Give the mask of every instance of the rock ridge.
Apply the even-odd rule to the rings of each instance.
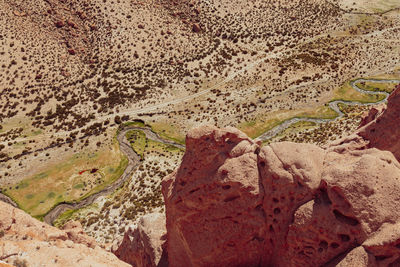
[[[391,152],[368,148],[361,150],[353,149],[351,141],[335,143],[325,150],[310,144],[299,144],[288,142],[276,143],[263,147],[246,137],[242,132],[228,128],[219,129],[212,126],[204,126],[190,131],[187,138],[187,150],[180,167],[163,181],[163,192],[166,208],[167,245],[169,264],[173,266],[257,266],[322,266],[362,246],[368,255],[371,266],[381,266],[382,256],[370,245],[371,239],[387,222],[391,225],[399,221],[400,213],[395,207],[400,195],[397,191],[400,187],[400,165]],[[385,258],[386,262],[395,261],[400,255],[393,252]]]

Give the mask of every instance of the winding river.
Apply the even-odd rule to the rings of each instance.
[[[117,139],[120,145],[120,150],[128,157],[128,165],[121,177],[111,184],[102,190],[76,203],[61,203],[56,206],[44,217],[44,221],[49,224],[52,224],[61,214],[70,209],[79,209],[88,206],[102,196],[106,196],[112,193],[126,182],[133,174],[137,167],[141,164],[140,157],[135,153],[126,137],[126,132],[133,130],[140,130],[144,132],[147,138],[167,145],[170,145],[184,149],[184,145],[179,144],[161,137],[150,129],[145,127],[128,126],[120,130],[117,136]],[[362,89],[357,86],[357,83],[363,82],[384,83],[391,83],[396,84],[400,83],[400,80],[388,79],[389,80],[367,79],[358,79],[351,82],[350,85],[357,91],[364,94],[375,95],[385,95],[384,99],[378,102],[370,103],[363,103],[355,101],[345,101],[339,100],[330,102],[329,107],[337,113],[337,117],[332,119],[304,118],[293,118],[285,121],[281,124],[271,129],[254,140],[259,141],[265,141],[277,135],[294,124],[300,122],[305,122],[324,123],[335,120],[344,116],[338,105],[340,104],[351,105],[358,105],[365,106],[378,104],[386,101],[390,93],[379,91],[370,91]],[[16,207],[18,205],[8,197],[0,193],[0,199]]]
[[[390,83],[399,84],[400,80],[390,79],[386,80],[370,79],[358,79],[350,82],[351,87],[357,91],[364,94],[375,95],[383,95],[386,97],[380,101],[371,103],[363,103],[356,101],[347,101],[339,100],[333,101],[329,103],[329,107],[337,113],[337,117],[330,119],[308,118],[304,118],[298,117],[287,120],[268,131],[263,134],[255,139],[257,141],[265,141],[270,139],[274,137],[294,124],[301,122],[313,122],[318,124],[333,121],[344,116],[344,113],[340,109],[338,105],[340,104],[349,105],[356,106],[354,105],[364,106],[375,105],[386,101],[390,94],[386,92],[380,91],[373,91],[365,90],[360,88],[355,84],[363,82],[384,83]]]
[[[95,201],[102,196],[106,196],[112,193],[121,186],[129,179],[130,179],[137,167],[141,164],[140,157],[135,153],[126,137],[126,133],[133,130],[140,130],[144,132],[147,138],[167,145],[170,145],[181,148],[184,148],[184,146],[169,140],[164,139],[154,132],[148,128],[142,127],[128,126],[120,130],[117,136],[117,139],[120,145],[120,150],[127,156],[128,160],[128,165],[125,170],[121,177],[111,184],[102,190],[94,194],[93,194],[79,202],[75,203],[61,203],[56,206],[50,211],[47,214],[44,218],[44,221],[49,224],[53,224],[53,223],[61,214],[70,209],[79,209],[87,206],[91,204]]]

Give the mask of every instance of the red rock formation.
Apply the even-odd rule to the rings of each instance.
[[[380,115],[381,115],[384,110],[385,110],[386,106],[385,104],[381,104],[376,107],[372,107],[363,117],[360,123],[359,128],[361,128],[368,124],[374,120]]]
[[[90,238],[83,234],[79,229],[79,225],[74,224],[74,227],[67,226],[68,230],[63,231],[38,221],[22,211],[10,205],[0,201],[0,256],[5,262],[13,264],[16,262],[26,262],[27,266],[58,266],[62,267],[71,266],[103,266],[128,267],[129,265],[117,259],[115,255],[104,250],[92,243]],[[87,247],[87,243],[92,244],[93,248]],[[69,233],[74,233],[71,239]]]
[[[304,266],[400,266],[400,180],[400,163],[395,159],[400,157],[400,127],[398,121],[400,114],[400,85],[391,96],[386,110],[381,106],[370,111],[355,134],[334,142],[325,150],[314,145],[285,142],[260,147],[240,131],[232,128],[219,129],[212,126],[206,126],[191,130],[186,139],[186,152],[179,168],[163,180],[162,189],[166,205],[167,249],[170,266],[275,266],[279,267]],[[139,244],[143,237],[136,235],[131,243]],[[136,264],[136,266],[151,266],[144,264]],[[140,251],[147,250],[141,246]]]
[[[245,135],[239,131],[233,128],[220,130],[210,126],[207,126],[191,131],[186,138],[186,150],[181,167],[174,173],[163,181],[163,192],[166,204],[168,251],[170,266],[233,266],[233,264],[240,266],[254,266],[260,263],[263,247],[265,223],[262,207],[262,196],[259,185],[259,177],[257,169],[257,145]]]
[[[129,230],[125,232],[122,242],[118,242],[113,246],[112,251],[118,258],[130,264],[135,267],[143,266],[144,267],[159,267],[168,266],[167,257],[163,249],[166,239],[165,214],[155,213],[145,215],[141,218],[136,227],[127,229]]]
[[[375,118],[374,120],[359,130],[358,135],[368,141],[368,146],[377,148],[381,150],[387,150],[392,152],[399,161],[400,159],[400,117],[400,84],[388,98],[388,102],[386,110]]]
[[[186,138],[187,149],[181,167],[163,180],[163,192],[166,206],[167,244],[169,266],[319,266],[332,262],[343,265],[347,262],[374,264],[370,266],[382,266],[399,261],[400,255],[396,250],[400,243],[400,236],[388,238],[394,223],[400,222],[400,210],[396,208],[400,198],[400,165],[391,152],[374,149],[359,150],[359,139],[347,139],[324,150],[314,145],[283,142],[261,148],[241,132],[233,128],[219,129],[208,125],[191,131]]]

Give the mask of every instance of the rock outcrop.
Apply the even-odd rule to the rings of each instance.
[[[112,251],[118,258],[130,264],[135,267],[143,266],[150,267],[159,267],[168,266],[166,251],[164,247],[166,239],[165,214],[153,213],[144,216],[140,219],[137,226],[128,229],[125,233],[122,242],[118,242],[113,246]]]
[[[230,266],[234,264],[241,266],[250,266],[259,264],[264,247],[262,240],[265,235],[265,222],[262,207],[263,195],[260,190],[256,151],[258,146],[244,134],[233,128],[219,130],[211,126],[207,126],[190,131],[186,139],[186,151],[180,168],[170,176],[164,179],[162,187],[166,206],[167,222],[168,258],[171,266]]]
[[[116,256],[102,249],[94,243],[93,239],[85,235],[81,229],[79,224],[73,223],[66,226],[66,231],[61,230],[38,221],[22,211],[10,205],[0,201],[0,243],[1,253],[0,258],[7,263],[16,264],[14,263],[27,264],[22,266],[87,266],[102,266],[106,267],[113,266],[118,267],[131,266],[119,260]]]
[[[387,150],[392,152],[399,161],[400,159],[400,125],[399,121],[400,115],[400,84],[389,97],[387,107],[382,113],[378,109],[376,112],[372,110],[371,113],[376,113],[375,118],[370,122],[359,130],[357,134],[367,141],[369,147],[373,147],[377,148],[381,150]]]
[[[180,167],[163,181],[163,192],[166,207],[167,247],[170,266],[322,266],[398,266],[400,262],[400,226],[400,210],[396,208],[400,203],[400,165],[396,158],[400,156],[400,127],[397,122],[400,112],[400,86],[390,97],[387,109],[378,108],[371,111],[356,134],[335,142],[325,150],[314,145],[283,142],[261,147],[240,131],[231,128],[219,129],[210,125],[194,129],[188,135],[186,141],[186,152]]]
[[[83,244],[88,247],[90,248],[94,248],[98,245],[97,244],[94,238],[86,235],[83,230],[81,223],[77,221],[69,221],[64,225],[62,229],[64,230],[67,235],[69,240],[73,241],[74,243]]]
[[[395,230],[400,220],[400,210],[396,209],[400,198],[400,165],[391,152],[374,149],[354,149],[355,144],[339,142],[324,150],[314,145],[283,142],[261,147],[241,132],[233,128],[219,129],[210,125],[191,130],[186,139],[187,149],[180,167],[163,181],[163,191],[166,207],[167,245],[169,266],[319,266],[333,262],[346,266],[352,262],[358,266],[387,266],[400,260],[400,237]]]
[[[279,267],[304,266],[354,266],[361,267],[400,266],[400,211],[397,207],[400,203],[400,164],[397,159],[400,155],[400,127],[396,121],[400,116],[400,87],[390,96],[387,109],[382,106],[372,109],[364,119],[356,133],[334,142],[326,150],[310,144],[297,144],[288,142],[276,143],[262,147],[234,128],[219,129],[213,126],[203,126],[189,132],[186,139],[186,151],[180,167],[163,180],[162,191],[165,199],[167,243],[148,242],[150,234],[146,234],[153,225],[140,225],[125,241],[126,250],[120,250],[118,255],[126,254],[134,255],[134,266],[157,266],[155,261],[139,261],[138,258],[146,259],[156,250],[155,245],[167,252],[169,266],[275,266]],[[155,239],[160,240],[160,233]]]

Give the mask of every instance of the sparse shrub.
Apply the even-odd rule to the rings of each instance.
[[[16,267],[28,267],[27,261],[24,259],[25,260],[15,259],[13,263]]]

